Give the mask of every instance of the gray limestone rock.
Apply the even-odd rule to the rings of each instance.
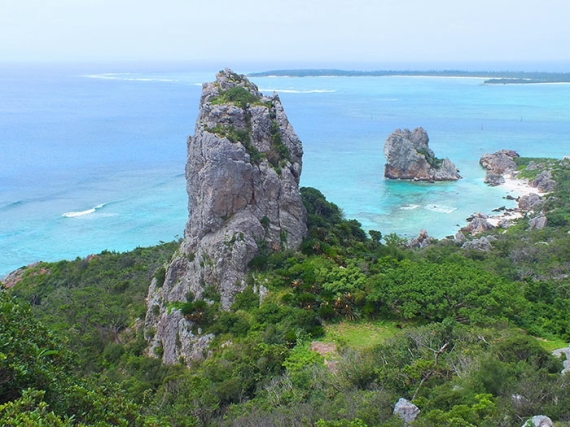
[[[454,238],[454,242],[458,244],[461,244],[465,242],[466,240],[466,238],[464,234],[460,231],[459,231],[455,234]]]
[[[467,218],[468,225],[462,228],[461,231],[475,235],[485,231],[491,230],[491,229],[495,228],[488,220],[489,217],[485,214],[478,212]]]
[[[396,129],[387,139],[384,146],[384,153],[387,160],[384,174],[386,178],[412,180],[433,182],[434,181],[444,181],[457,180],[461,178],[454,164],[447,158],[443,160],[436,158],[433,151],[428,146],[429,139],[426,132],[423,128],[419,127],[412,131],[405,129]]]
[[[552,175],[550,171],[546,170],[537,175],[537,176],[530,184],[532,187],[537,188],[540,192],[544,192],[544,193],[553,191],[556,185],[556,181],[552,180]]]
[[[259,253],[260,246],[275,250],[299,247],[306,233],[306,212],[300,197],[299,184],[302,166],[302,145],[286,116],[278,96],[265,96],[245,77],[227,69],[216,74],[216,82],[204,83],[200,103],[200,109],[193,136],[188,139],[188,155],[186,169],[189,217],[180,249],[167,267],[165,280],[162,286],[150,286],[146,324],[148,330],[157,331],[152,337],[148,334],[151,350],[160,346],[164,363],[175,363],[181,358],[187,361],[199,357],[209,338],[199,336],[191,320],[185,318],[172,305],[185,303],[189,295],[198,300],[202,299],[205,287],[213,287],[220,295],[220,304],[223,309],[229,309],[236,293],[243,291],[248,263]]]
[[[544,203],[544,199],[540,196],[536,194],[532,193],[520,198],[518,202],[518,207],[521,211],[526,212],[528,211],[540,209]]]
[[[426,247],[435,242],[434,238],[428,235],[427,231],[422,229],[416,238],[410,238],[407,244],[407,247],[412,248],[422,248]]]
[[[541,215],[540,216],[532,218],[529,221],[529,227],[531,230],[534,229],[540,230],[547,226],[547,219],[545,216]]]
[[[570,346],[552,351],[552,355],[559,358],[560,358],[563,354],[565,358],[563,362],[563,370],[560,372],[563,374],[570,372]]]
[[[465,242],[462,246],[463,249],[469,249],[476,250],[482,252],[488,252],[493,248],[491,243],[492,241],[491,236],[486,237],[482,237]]]
[[[393,414],[397,415],[403,420],[406,425],[413,422],[418,416],[421,410],[415,405],[406,399],[404,398],[400,398],[394,407]]]
[[[484,181],[487,184],[491,186],[497,186],[505,183],[505,179],[502,174],[498,174],[489,172],[487,172]]]
[[[479,163],[487,172],[484,182],[492,186],[496,186],[504,183],[505,181],[503,177],[504,174],[511,173],[516,169],[516,164],[513,159],[520,156],[519,154],[512,150],[501,150],[492,154],[484,154],[481,158]]]
[[[542,415],[537,415],[526,421],[522,426],[523,427],[528,427],[532,426],[537,427],[553,427],[553,424],[554,425],[552,421],[549,417]]]

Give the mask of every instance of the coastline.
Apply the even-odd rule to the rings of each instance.
[[[536,194],[542,197],[545,193],[541,192],[536,188],[531,186],[527,179],[521,179],[517,178],[513,173],[508,175],[503,175],[505,182],[498,187],[505,189],[507,193],[514,197],[522,197],[531,194]]]
[[[507,174],[503,175],[505,182],[497,186],[506,191],[507,195],[517,200],[522,197],[527,196],[531,194],[535,194],[542,197],[545,193],[541,192],[536,188],[531,186],[527,179],[518,179],[515,174]],[[518,207],[516,208],[507,210],[503,210],[499,215],[490,215],[487,220],[492,226],[497,227],[500,222],[506,219],[511,220],[522,218],[525,214]]]

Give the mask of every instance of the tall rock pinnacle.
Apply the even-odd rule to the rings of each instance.
[[[190,299],[201,300],[206,288],[215,289],[220,295],[222,309],[229,309],[236,293],[244,290],[248,263],[264,248],[275,250],[299,247],[306,233],[306,214],[299,192],[299,182],[302,166],[302,145],[288,121],[278,96],[266,97],[245,77],[227,69],[216,74],[216,82],[204,83],[200,103],[200,110],[193,136],[188,139],[188,154],[186,170],[189,216],[182,245],[166,270],[163,284],[160,279],[153,280],[149,290],[148,305],[145,327],[151,353],[162,355],[164,363],[177,363],[182,358],[187,361],[197,357],[212,337],[196,332],[192,320],[175,308]]]

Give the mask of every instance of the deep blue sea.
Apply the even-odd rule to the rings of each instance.
[[[81,257],[104,250],[123,251],[181,237],[188,214],[184,174],[187,135],[193,134],[202,82],[214,80],[216,70],[204,71],[180,68],[163,71],[99,66],[95,67],[0,67],[0,277],[16,268],[39,260],[52,261]],[[482,154],[505,148],[517,150],[523,156],[561,157],[570,154],[570,84],[512,85],[483,85],[480,78],[378,77],[321,77],[317,78],[252,78],[264,93],[278,92],[289,119],[304,144],[303,186],[314,186],[342,208],[347,218],[357,218],[365,228],[412,237],[423,228],[438,239],[455,232],[473,211],[490,212],[494,208],[512,203],[504,200],[505,190],[483,185],[484,172],[477,163]],[[459,182],[430,184],[386,181],[383,177],[384,158],[382,150],[385,139],[395,128],[414,128],[421,125],[429,133],[430,145],[437,157],[449,157],[460,170],[463,177]]]

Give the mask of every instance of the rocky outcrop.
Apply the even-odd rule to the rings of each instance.
[[[548,222],[547,221],[547,217],[543,215],[539,215],[539,216],[529,219],[529,228],[530,230],[535,229],[539,230],[545,228]]]
[[[418,407],[406,399],[404,398],[400,398],[394,407],[393,414],[397,415],[404,421],[405,425],[408,425],[414,421],[418,416],[421,411]]]
[[[474,250],[482,252],[488,252],[493,249],[492,242],[497,239],[492,236],[484,236],[479,238],[467,241],[462,244],[462,248],[468,250]]]
[[[426,230],[422,229],[416,238],[412,238],[408,240],[407,247],[412,248],[423,248],[428,246],[436,241],[433,237],[429,236]]]
[[[550,192],[554,190],[557,182],[553,180],[551,172],[549,170],[545,170],[537,175],[536,177],[530,184],[533,188],[537,188],[537,190],[543,193]]]
[[[544,204],[545,200],[537,194],[532,193],[521,197],[518,201],[518,209],[525,212],[533,210],[540,210]]]
[[[554,425],[552,421],[549,417],[542,415],[537,415],[526,421],[522,426],[523,427],[553,427],[553,424]]]
[[[29,273],[30,269],[39,265],[39,261],[28,265],[24,267],[19,268],[15,270],[10,273],[0,281],[0,289],[9,289],[13,287],[23,279],[26,273]],[[49,270],[44,268],[40,268],[39,270],[33,272],[32,275],[45,274],[50,274]]]
[[[486,176],[484,182],[492,186],[496,186],[504,183],[505,181],[503,175],[512,173],[517,167],[513,158],[520,157],[518,153],[512,150],[501,150],[492,154],[484,154],[480,160],[480,164],[486,171]]]
[[[570,346],[563,348],[552,351],[552,355],[559,358],[563,356],[564,354],[563,366],[563,370],[560,372],[563,374],[570,372]]]
[[[391,179],[400,179],[433,182],[434,181],[450,181],[457,180],[461,178],[454,164],[447,158],[443,160],[436,158],[433,152],[428,146],[429,139],[426,132],[423,128],[419,127],[411,131],[407,129],[402,130],[398,129],[393,132],[387,139],[384,146],[384,153],[387,160],[385,167],[384,177]]]
[[[194,314],[183,316],[178,308],[187,302],[205,300],[208,304],[213,303],[203,295],[206,287],[219,295],[221,308],[228,309],[235,295],[246,287],[244,280],[248,264],[263,248],[268,251],[299,247],[306,233],[306,212],[302,203],[298,187],[302,168],[302,145],[289,122],[277,95],[265,96],[245,77],[227,69],[217,74],[215,82],[204,84],[200,101],[200,109],[194,135],[188,139],[188,155],[186,169],[189,217],[181,247],[166,269],[163,284],[154,279],[149,290],[146,329],[150,347],[149,353],[161,355],[166,364],[199,357],[209,340],[208,336],[201,336]]]
[[[461,231],[467,233],[474,235],[487,231],[491,230],[495,228],[488,220],[489,216],[480,212],[474,214],[467,218],[468,225],[462,228]]]

